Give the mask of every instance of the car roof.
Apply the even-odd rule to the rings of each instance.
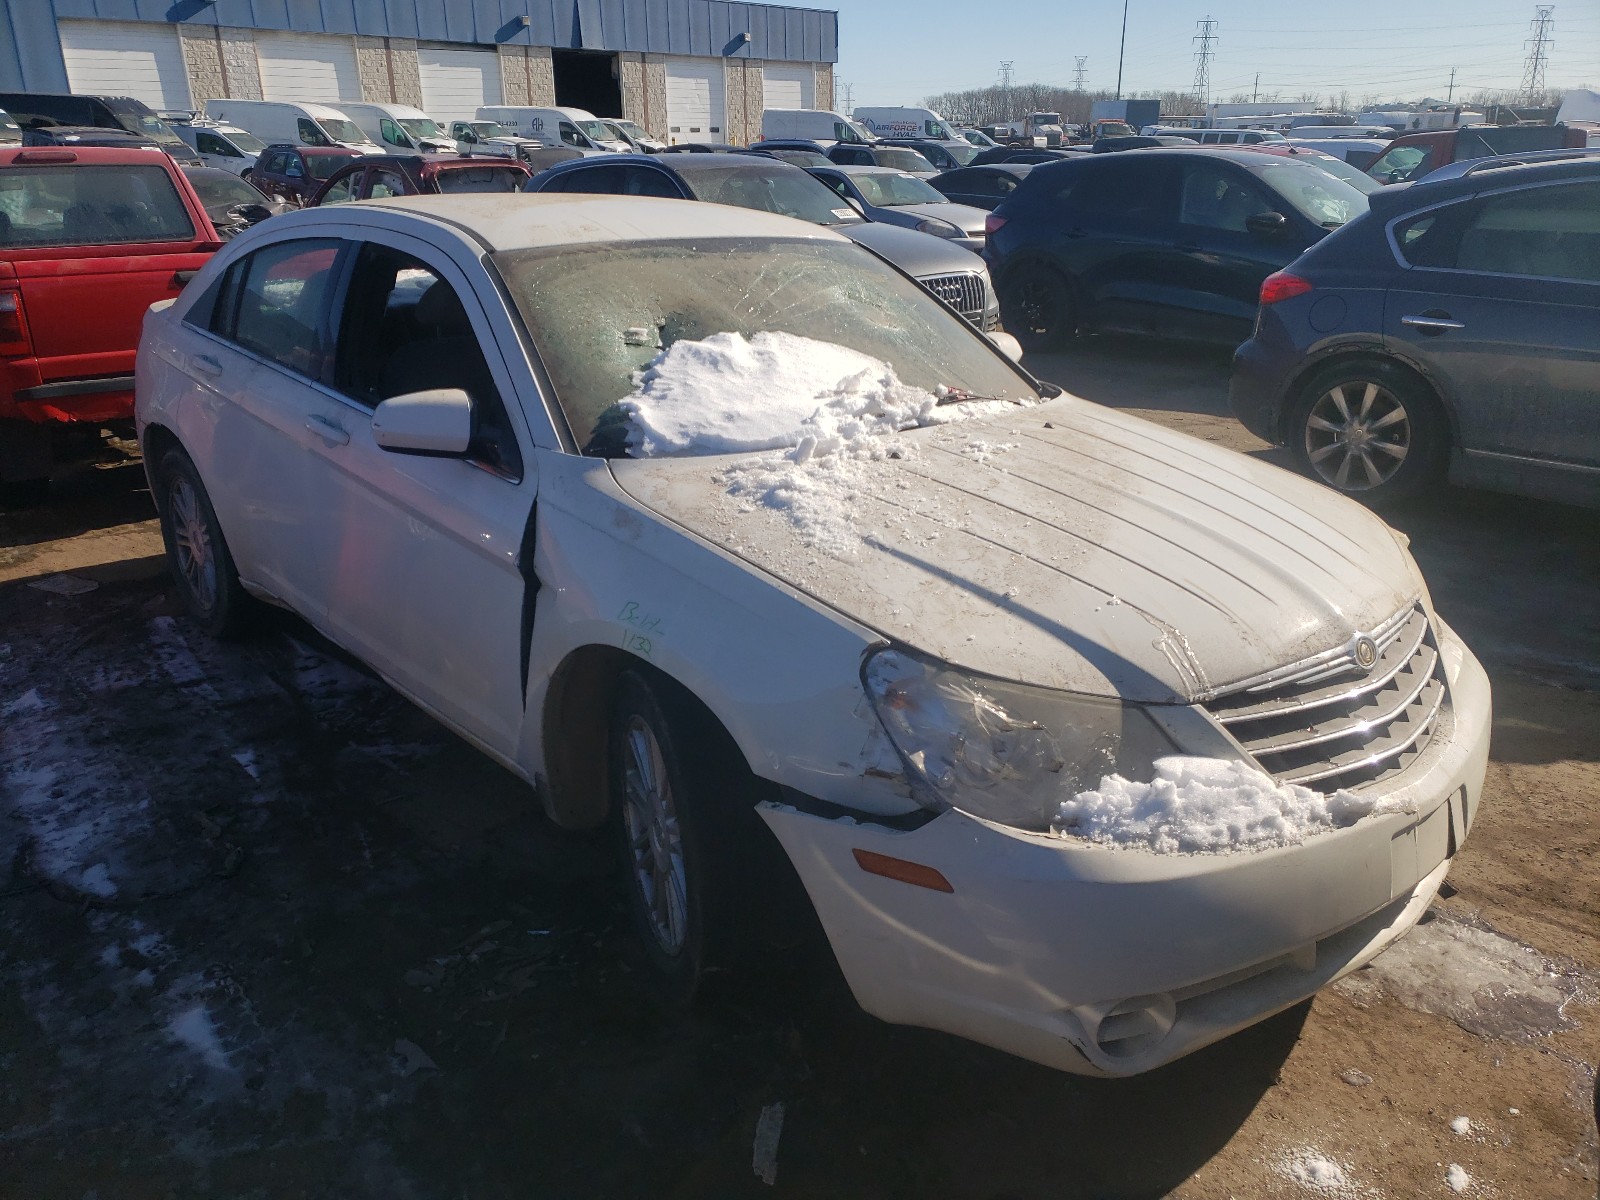
[[[704,238],[762,238],[846,240],[824,227],[762,211],[698,201],[632,196],[522,193],[511,203],[499,193],[469,193],[444,196],[385,197],[356,205],[302,210],[311,217],[361,220],[363,213],[396,212],[450,226],[492,252],[566,245]]]
[[[1490,189],[1563,180],[1594,180],[1600,177],[1600,155],[1575,153],[1542,161],[1527,161],[1533,156],[1513,154],[1452,164],[1462,170],[1436,178],[1431,175],[1417,181],[1390,185],[1370,194],[1368,203],[1381,213],[1386,214],[1429,205]]]
[[[49,146],[28,146],[7,145],[0,148],[0,165],[63,165],[74,162],[86,165],[145,165],[163,161],[144,147]]]
[[[340,155],[361,155],[361,151],[348,147],[341,146],[331,147],[318,147],[286,142],[278,142],[267,145],[264,149],[273,151],[284,150],[293,150],[305,154],[316,156],[339,154]]]
[[[850,176],[904,176],[910,173],[898,168],[879,165],[851,164],[831,164],[827,167],[818,166],[810,169],[819,170],[831,170]]]

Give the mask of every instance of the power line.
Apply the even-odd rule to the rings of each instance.
[[[1210,93],[1210,63],[1214,54],[1215,32],[1218,22],[1209,16],[1196,23],[1201,32],[1192,39],[1199,44],[1195,54],[1195,70],[1191,93],[1197,98],[1202,109],[1209,103]]]
[[[1531,106],[1541,99],[1545,86],[1545,71],[1548,54],[1553,38],[1553,4],[1541,4],[1536,6],[1536,13],[1532,23],[1533,36],[1527,41],[1530,47],[1524,72],[1522,88],[1526,104]]]
[[[1074,90],[1080,92],[1085,91],[1087,56],[1075,56],[1074,77]]]

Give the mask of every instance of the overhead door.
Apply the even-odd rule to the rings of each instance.
[[[157,110],[190,108],[190,90],[178,35],[172,26],[152,23],[61,19],[58,26],[70,89],[76,94],[130,96]]]
[[[665,72],[669,143],[702,142],[724,141],[726,88],[724,66],[720,60],[690,59],[668,59],[665,64]]]
[[[809,109],[814,108],[815,76],[811,66],[797,67],[787,66],[781,67],[768,65],[764,69],[764,109]]]
[[[258,31],[255,40],[264,98],[268,100],[336,105],[341,100],[356,101],[362,99],[353,38],[330,35],[309,35]]]
[[[500,56],[495,51],[443,49],[419,47],[417,54],[420,73],[423,109],[437,121],[467,120],[475,117],[477,107],[502,104]]]

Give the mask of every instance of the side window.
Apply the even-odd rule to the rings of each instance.
[[[563,121],[559,125],[559,134],[561,142],[570,146],[582,148],[587,144],[579,130],[569,122]]]
[[[452,286],[429,266],[408,254],[369,242],[359,250],[345,304],[334,380],[341,393],[370,408],[393,396],[434,389],[461,388],[473,399],[474,436],[468,457],[513,478],[521,475],[521,458],[508,416],[465,307]]]
[[[365,194],[366,198],[376,198],[394,196],[401,196],[409,194],[405,181],[401,176],[390,170],[375,169],[371,172]]]
[[[269,245],[234,267],[239,272],[231,296],[225,288],[223,295],[232,304],[219,304],[212,323],[213,331],[278,364],[316,381],[326,380],[331,357],[330,306],[342,242],[334,239],[306,239]]]
[[[1587,182],[1525,189],[1481,199],[1460,238],[1455,263],[1457,269],[1594,282],[1600,282],[1600,183]]]
[[[266,155],[260,168],[263,172],[271,174],[283,174],[286,155],[282,152],[275,152]]]
[[[819,179],[838,195],[845,198],[849,196],[848,186],[842,176],[827,173],[818,176]]]
[[[608,165],[572,171],[558,179],[559,190],[570,193],[612,194],[623,194],[625,186],[624,168]]]
[[[203,154],[209,154],[227,157],[241,157],[239,151],[231,143],[204,129],[196,131],[197,150]]]
[[[348,202],[355,199],[356,184],[363,172],[357,170],[343,176],[329,186],[318,203],[326,205]]]
[[[1210,160],[1185,162],[1179,209],[1180,224],[1242,233],[1247,232],[1246,219],[1252,215],[1276,209],[1275,204],[1246,177]]]
[[[451,136],[457,140],[468,143],[475,143],[478,139],[470,125],[464,122],[454,122],[451,127]]]
[[[380,119],[380,136],[385,143],[399,147],[409,147],[411,144],[400,129],[391,119],[385,117]]]
[[[304,144],[315,146],[328,146],[332,144],[317,124],[306,118],[298,118],[297,123],[297,129],[300,141]]]
[[[680,199],[682,195],[670,178],[657,170],[649,168],[626,168],[625,194],[652,197]]]
[[[1089,219],[1108,219],[1119,225],[1130,223],[1149,225],[1165,224],[1176,219],[1176,170],[1171,159],[1140,159],[1136,154],[1125,153],[1100,156],[1113,160],[1103,163],[1084,163],[1061,173],[1065,178],[1055,200],[1057,204],[1066,204],[1073,214]]]
[[[283,167],[283,174],[289,178],[301,178],[306,174],[299,154],[290,153],[285,155]]]

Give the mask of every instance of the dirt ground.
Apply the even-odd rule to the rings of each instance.
[[[1595,1197],[1597,1145],[1589,1106],[1600,1028],[1600,514],[1456,490],[1391,519],[1409,534],[1438,608],[1483,659],[1497,688],[1492,765],[1481,815],[1430,918],[1370,968],[1281,1017],[1151,1075],[1111,1083],[1064,1076],[940,1034],[886,1026],[860,1013],[829,962],[799,963],[780,989],[730,998],[686,1023],[665,1024],[635,995],[605,845],[552,830],[520,785],[287,618],[246,645],[211,644],[175,608],[138,465],[105,463],[61,483],[50,508],[0,515],[0,1198],[201,1197],[795,1197],[928,1198]],[[1030,366],[1077,393],[1251,453],[1275,456],[1226,417],[1226,356],[1100,338]],[[752,1172],[752,1145],[762,1112],[783,1105],[773,1187]]]

